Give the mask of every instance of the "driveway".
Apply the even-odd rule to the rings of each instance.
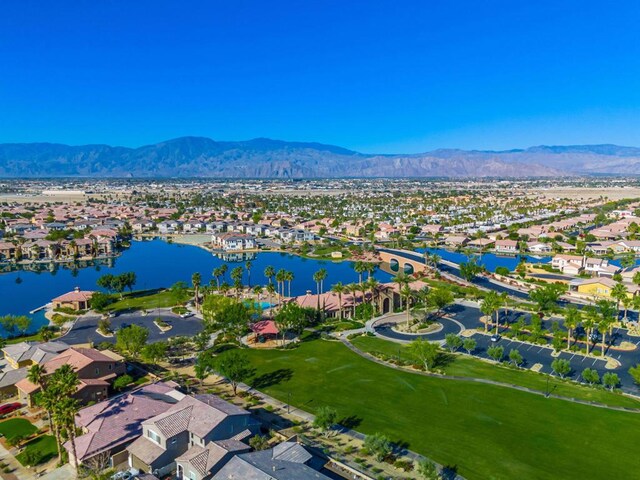
[[[202,330],[202,320],[195,316],[183,318],[170,312],[170,310],[160,309],[145,316],[139,312],[123,313],[110,319],[113,331],[135,324],[147,328],[149,331],[148,344],[164,340],[170,337],[181,336],[192,336]],[[101,317],[96,315],[86,315],[79,318],[69,332],[59,339],[69,344],[76,344],[108,342],[115,343],[115,337],[104,337],[96,331],[98,323]],[[159,317],[172,326],[171,330],[163,333],[154,323],[154,319]]]

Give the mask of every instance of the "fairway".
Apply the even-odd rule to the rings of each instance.
[[[452,381],[401,372],[376,364],[357,355],[338,342],[315,340],[301,344],[297,349],[282,351],[247,351],[257,371],[253,383],[256,388],[285,401],[290,391],[292,405],[311,412],[321,406],[329,405],[337,409],[341,418],[348,418],[356,430],[366,433],[384,432],[396,441],[408,443],[409,448],[432,458],[441,464],[457,467],[458,472],[469,479],[538,479],[579,478],[583,479],[626,478],[637,468],[635,445],[640,427],[640,415],[614,411],[551,399],[507,388],[461,381]]]

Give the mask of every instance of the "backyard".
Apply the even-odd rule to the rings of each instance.
[[[32,466],[47,462],[49,460],[58,454],[55,439],[52,435],[43,435],[38,437],[26,444],[24,450],[15,457],[23,466]]]
[[[636,469],[634,439],[640,426],[640,415],[575,404],[498,386],[434,378],[394,370],[358,356],[336,341],[310,340],[291,350],[246,351],[256,370],[253,382],[254,387],[286,402],[289,396],[292,405],[311,412],[322,406],[328,405],[336,408],[343,423],[366,434],[383,431],[394,440],[445,465],[456,467],[461,474],[469,479],[506,478],[533,479],[573,477],[584,478],[627,477],[629,472]],[[575,452],[590,452],[583,456]]]
[[[7,440],[17,437],[26,437],[35,433],[38,429],[29,420],[22,418],[11,418],[11,419],[0,422],[0,434]]]

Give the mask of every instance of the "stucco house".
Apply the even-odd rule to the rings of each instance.
[[[92,291],[82,291],[77,287],[72,291],[67,293],[53,299],[52,302],[54,309],[63,308],[68,308],[77,311],[82,310],[86,310],[90,308],[90,302],[94,292]]]

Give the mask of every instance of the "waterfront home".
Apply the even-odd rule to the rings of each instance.
[[[227,232],[223,233],[214,233],[211,237],[213,246],[227,251],[244,250],[257,248],[256,247],[255,237],[251,235],[240,233]]]
[[[180,221],[165,221],[161,222],[157,225],[159,233],[166,234],[171,234],[176,232],[180,229],[181,223]]]
[[[577,275],[581,273],[584,268],[584,262],[585,258],[581,256],[563,254],[559,254],[554,256],[552,260],[552,268],[559,270],[563,273],[571,275]]]
[[[625,251],[630,252],[636,253],[636,254],[640,253],[640,241],[636,240],[623,240],[619,242],[625,249]]]
[[[134,232],[141,233],[149,231],[153,229],[155,225],[155,222],[149,219],[139,218],[141,219],[136,219],[131,222],[131,227]]]
[[[616,273],[620,272],[621,268],[615,265],[609,263],[609,261],[605,259],[593,258],[586,258],[584,262],[584,267],[586,272],[596,276],[605,277],[613,277]]]
[[[552,252],[551,244],[548,243],[532,241],[533,242],[527,242],[527,249],[530,253],[539,254],[546,254]]]
[[[445,238],[445,245],[452,247],[461,247],[465,246],[469,243],[470,239],[468,237],[464,236],[458,236],[452,235],[454,236],[449,236]]]
[[[518,242],[514,240],[504,239],[506,240],[497,240],[495,243],[495,251],[499,253],[518,253]]]
[[[489,238],[480,238],[469,241],[468,246],[473,248],[477,248],[481,249],[488,248],[492,246],[496,243],[495,240],[493,240]]]
[[[62,308],[76,310],[74,311],[87,310],[90,308],[90,302],[94,292],[92,291],[82,291],[77,287],[72,291],[57,297],[52,300],[53,308],[58,309]]]
[[[329,477],[320,472],[327,461],[310,453],[304,446],[291,441],[287,441],[266,450],[237,454],[217,473],[213,476],[213,480],[295,480],[329,480],[334,477]],[[200,476],[188,477],[183,477],[196,480],[208,480],[207,477]]]
[[[562,249],[562,251],[569,252],[574,252],[577,250],[576,246],[565,242],[559,241],[555,243],[558,247]]]
[[[177,478],[204,479],[217,472],[234,454],[249,451],[249,446],[241,441],[258,431],[258,423],[252,420],[249,412],[241,408],[210,394],[204,395],[184,396],[164,412],[143,421],[141,435],[127,447],[129,465],[143,472],[165,475],[175,470]]]
[[[125,367],[122,357],[114,353],[107,351],[101,352],[91,348],[81,348],[71,347],[44,363],[45,375],[50,375],[63,365],[69,365],[77,373],[79,381],[74,397],[84,404],[93,401],[100,401],[107,398],[110,385],[117,376],[125,373]],[[35,393],[40,392],[40,387],[32,383],[25,377],[15,384],[21,401],[26,402],[28,406],[32,406]]]
[[[0,242],[0,261],[9,261],[14,259],[16,254],[16,247],[13,243],[5,242]]]

